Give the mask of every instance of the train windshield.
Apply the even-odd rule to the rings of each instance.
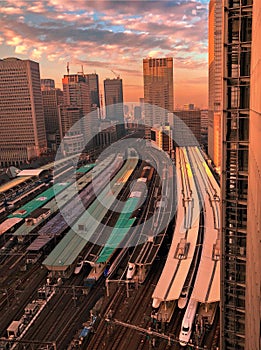
[[[184,332],[188,332],[189,331],[189,327],[183,327],[182,330]]]

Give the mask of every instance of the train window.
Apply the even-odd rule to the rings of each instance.
[[[183,325],[182,331],[184,332],[188,332],[189,331],[189,327],[184,327]]]

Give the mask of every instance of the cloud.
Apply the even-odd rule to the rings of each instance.
[[[48,0],[44,1],[32,0],[30,2],[21,0],[4,0],[0,10],[0,35],[3,39],[3,44],[0,50],[1,56],[5,56],[4,49],[9,48],[22,58],[31,58],[43,62],[62,62],[69,61],[73,63],[84,62],[94,68],[111,67],[115,65],[120,71],[132,74],[137,74],[142,71],[142,58],[149,56],[173,56],[176,69],[189,68],[199,70],[205,69],[207,61],[207,1],[180,0],[142,1],[121,1],[101,0],[97,1],[77,0]]]

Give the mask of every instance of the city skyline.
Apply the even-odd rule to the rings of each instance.
[[[51,0],[45,2],[31,1],[29,7],[26,1],[5,0],[2,4],[0,21],[1,25],[0,33],[1,43],[0,56],[34,60],[39,62],[41,77],[54,79],[58,88],[62,88],[62,77],[66,72],[67,62],[70,62],[70,72],[75,73],[84,69],[84,73],[98,73],[101,85],[103,80],[115,77],[114,71],[123,79],[123,85],[125,102],[138,102],[143,93],[142,60],[147,57],[174,57],[174,96],[177,107],[187,103],[194,103],[204,109],[207,105],[207,94],[208,6],[208,1],[204,0],[196,1],[189,0],[179,1],[136,1],[126,6],[126,1],[106,1],[92,2],[78,1],[61,3]]]

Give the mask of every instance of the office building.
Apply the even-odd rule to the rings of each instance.
[[[221,305],[221,349],[252,350],[260,350],[260,223],[261,219],[260,208],[260,171],[261,167],[260,144],[260,132],[261,128],[260,117],[260,43],[260,1],[255,0],[252,10],[252,0],[225,0],[223,9],[224,23],[224,70],[223,74],[224,84],[223,104],[222,153],[222,172],[221,177],[222,215],[221,220],[222,228]],[[253,39],[252,36],[252,14],[253,16]]]
[[[182,125],[182,123],[178,123],[178,121],[174,122],[174,135],[177,135],[177,133],[187,133],[186,137],[189,139],[192,134],[193,136],[193,143],[198,145],[201,144],[201,111],[196,109],[194,110],[180,110],[174,111],[174,115],[180,119],[189,129],[189,133],[185,131]],[[189,142],[189,145],[191,145],[191,142]]]
[[[81,122],[83,117],[83,113],[82,108],[75,105],[71,105],[67,106],[63,105],[59,108],[60,133],[60,137],[62,141],[61,146],[61,151],[64,155],[68,156],[74,154],[82,152],[84,150],[85,144],[83,125]]]
[[[45,130],[44,116],[40,82],[39,63],[29,60],[21,60],[17,58],[7,58],[0,60],[0,77],[1,81],[0,88],[0,144],[1,166],[18,165],[24,162],[40,156],[47,149]]]
[[[91,102],[89,89],[89,85],[87,81],[85,76],[81,74],[71,74],[67,75],[64,75],[63,79],[62,79],[64,99],[64,105],[70,105],[77,106],[83,110],[83,113],[87,114],[91,112]]]
[[[150,138],[150,128],[154,125],[164,125],[168,120],[168,113],[173,111],[173,58],[169,57],[170,58],[149,58],[143,59],[143,69],[144,87],[145,119],[146,129],[145,133],[147,138]]]
[[[42,85],[42,93],[44,113],[45,125],[47,142],[47,146],[49,150],[53,151],[57,151],[59,145],[61,140],[60,135],[59,109],[63,102],[63,94],[61,90],[54,87],[48,88],[44,85]]]
[[[220,173],[221,159],[221,121],[222,111],[221,107],[222,101],[222,51],[222,0],[211,0],[209,4],[209,68],[208,85],[209,89],[208,94],[208,119],[209,123],[208,128],[208,153],[214,164],[217,172]]]
[[[201,110],[201,143],[204,147],[204,148],[207,152],[208,146],[208,110]]]
[[[172,130],[170,126],[169,125],[167,126],[156,126],[152,128],[151,129],[151,141],[153,145],[153,142],[156,146],[164,151],[169,153],[172,151],[173,147],[173,143]]]
[[[51,90],[55,88],[55,81],[52,79],[42,79],[40,80],[41,84],[41,89],[42,91]]]
[[[84,138],[86,144],[90,142],[94,134],[97,130],[98,119],[97,108],[98,107],[94,105],[97,103],[97,98],[95,99],[96,92],[97,88],[97,75],[93,76],[86,75],[82,74],[72,74],[64,75],[64,78],[62,80],[63,86],[64,106],[77,107],[82,110],[83,114],[82,123],[82,131]],[[91,96],[93,96],[93,100],[92,100]]]
[[[139,106],[134,106],[134,119],[140,120],[142,115],[142,108]]]
[[[91,106],[91,110],[95,110],[98,108],[100,108],[99,91],[99,79],[97,74],[95,73],[90,73],[92,74],[87,74],[85,75],[87,82],[89,86],[90,96]]]
[[[105,99],[106,117],[112,121],[114,121],[116,125],[117,133],[118,137],[124,136],[125,132],[124,121],[123,98],[123,89],[122,80],[118,77],[115,79],[108,79],[108,78],[104,80],[104,91]]]

